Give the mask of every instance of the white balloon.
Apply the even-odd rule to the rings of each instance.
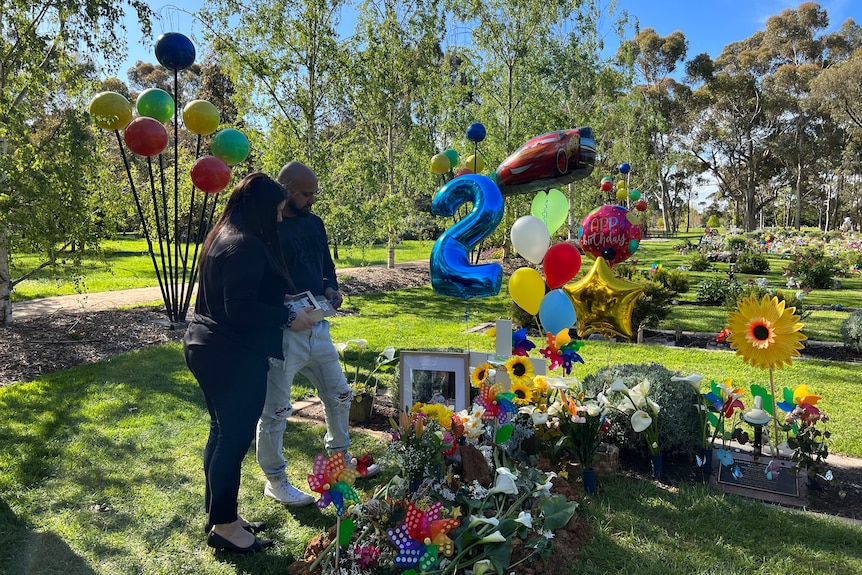
[[[540,264],[544,257],[550,246],[550,237],[548,229],[544,222],[539,218],[532,216],[523,216],[514,222],[510,234],[512,243],[519,255],[534,264]]]

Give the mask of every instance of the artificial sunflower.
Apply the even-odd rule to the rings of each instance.
[[[517,405],[523,406],[531,404],[533,395],[531,391],[530,386],[522,381],[513,381],[510,387],[509,391],[514,394],[513,402]]]
[[[738,310],[729,314],[727,329],[732,333],[726,337],[732,348],[749,364],[765,369],[779,368],[791,363],[792,357],[800,356],[799,350],[803,348],[802,342],[808,338],[799,331],[804,325],[798,322],[800,316],[794,315],[795,307],[785,309],[785,302],[775,297],[764,296],[759,302],[755,295],[739,301]]]
[[[486,362],[474,368],[471,377],[471,385],[475,388],[480,388],[483,383],[487,383],[488,378],[493,370],[492,366]]]
[[[519,382],[528,385],[531,381],[534,375],[534,370],[531,362],[529,358],[520,356],[513,356],[505,362],[505,367],[512,383]]]

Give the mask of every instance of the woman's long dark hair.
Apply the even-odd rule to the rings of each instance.
[[[286,279],[292,287],[292,282],[286,268],[278,236],[276,217],[276,210],[279,204],[287,200],[287,192],[279,183],[261,172],[255,172],[242,179],[233,189],[222,214],[206,238],[202,248],[200,259],[200,268],[202,273],[207,264],[207,255],[216,238],[223,233],[242,233],[254,236],[261,240],[266,246],[266,257],[272,268]]]

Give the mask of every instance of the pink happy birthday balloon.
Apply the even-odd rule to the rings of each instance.
[[[641,237],[641,229],[635,217],[625,208],[615,205],[605,205],[596,209],[585,217],[579,230],[578,236],[582,249],[595,258],[603,257],[610,266],[626,260],[638,249]]]

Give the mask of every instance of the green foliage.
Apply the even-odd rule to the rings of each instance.
[[[836,262],[833,257],[825,253],[821,248],[807,247],[798,251],[793,255],[793,259],[786,267],[786,275],[795,277],[802,287],[813,289],[828,289],[832,287],[833,278],[836,274]]]
[[[738,255],[736,262],[736,271],[740,273],[749,274],[766,274],[769,270],[769,262],[767,256],[761,253],[749,251],[744,251]]]
[[[616,275],[628,279],[632,279],[637,272],[637,266],[632,263],[628,261],[624,261],[619,263],[615,265],[613,269]]]
[[[734,298],[739,289],[739,284],[725,277],[715,276],[710,276],[705,279],[698,285],[696,295],[697,301],[703,303],[711,305],[718,305],[722,304],[730,297]]]
[[[700,423],[697,412],[693,406],[699,400],[691,385],[685,382],[673,382],[670,378],[680,374],[672,371],[657,363],[647,364],[620,364],[603,367],[583,379],[583,385],[588,395],[606,390],[616,380],[621,378],[629,389],[638,382],[645,379],[650,382],[650,396],[661,408],[658,418],[659,436],[659,445],[663,453],[672,454],[696,454],[700,448]],[[646,448],[642,436],[632,431],[627,414],[612,412],[609,416],[612,424],[607,436],[622,447],[644,453]]]
[[[747,241],[745,237],[741,236],[730,236],[726,238],[725,244],[727,249],[734,252],[742,252],[746,250],[747,246]]]
[[[659,283],[673,293],[675,297],[688,291],[689,287],[689,278],[687,273],[680,270],[668,269],[663,267],[653,274],[653,280]]]
[[[862,353],[862,310],[857,310],[848,316],[841,325],[840,330],[842,339],[845,345],[852,348],[857,353]]]
[[[690,253],[689,262],[689,266],[692,271],[698,272],[707,271],[712,267],[710,262],[706,255],[699,251],[694,251]]]
[[[649,327],[655,327],[669,315],[671,308],[671,302],[678,294],[656,281],[643,281],[644,291],[635,303],[631,318],[631,324],[636,330],[638,326]]]
[[[715,229],[721,227],[721,220],[717,215],[713,214],[708,218],[707,223],[707,227]]]

